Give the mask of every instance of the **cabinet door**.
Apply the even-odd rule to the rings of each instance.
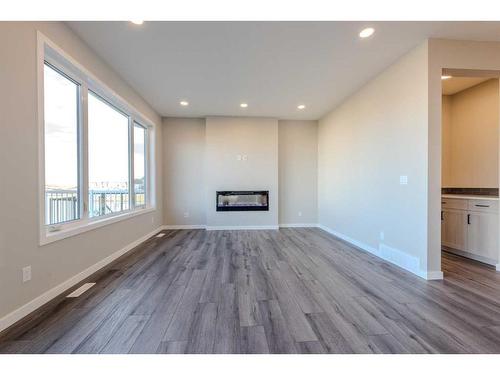
[[[498,260],[498,214],[485,212],[473,212],[469,211],[468,240],[468,251],[474,254],[494,260]]]
[[[441,230],[442,236],[442,245],[459,250],[466,250],[467,240],[467,211],[457,210],[450,210],[444,209],[442,215],[442,226]]]

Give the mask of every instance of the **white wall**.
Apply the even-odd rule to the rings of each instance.
[[[491,79],[453,95],[443,96],[442,129],[443,162],[447,156],[449,158],[442,165],[443,187],[498,188],[499,150],[498,146],[499,138],[499,88],[498,79]]]
[[[206,208],[207,226],[212,227],[241,226],[278,226],[278,121],[275,119],[259,118],[210,117],[206,121],[206,167],[205,171],[206,181]],[[269,211],[249,212],[216,212],[216,192],[225,190],[269,190]],[[238,155],[246,155],[248,160],[237,160]]]
[[[451,175],[451,109],[452,95],[443,95],[442,100],[442,107],[441,111],[442,115],[442,155],[441,159],[442,165],[442,187],[446,187],[450,186],[452,180]]]
[[[427,277],[427,183],[428,163],[427,159],[428,91],[428,52],[427,43],[423,43],[400,59],[319,121],[318,146],[319,191],[318,200],[320,224],[370,250],[414,272]],[[408,185],[400,185],[400,175],[408,175]],[[384,241],[380,236],[380,232],[384,232]]]
[[[287,225],[300,224],[317,224],[317,179],[318,125],[317,121],[293,121],[279,120],[279,223]]]
[[[2,209],[0,213],[0,323],[7,321],[3,317],[63,282],[152,231],[162,223],[161,194],[158,195],[156,212],[135,217],[40,247],[39,242],[38,201],[38,147],[36,74],[37,70],[36,52],[37,30],[42,32],[106,84],[155,122],[157,130],[157,176],[161,176],[161,119],[147,103],[99,58],[64,23],[22,22],[0,22],[0,48],[2,55],[0,62],[0,111],[1,115],[0,138],[0,205]],[[32,265],[32,281],[22,284],[21,267]],[[161,192],[161,179],[157,178],[156,190]]]
[[[164,225],[206,225],[205,178],[205,119],[182,118],[163,118],[163,167]]]

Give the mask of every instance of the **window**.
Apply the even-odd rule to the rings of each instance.
[[[44,52],[39,55],[40,97],[41,150],[42,162],[40,166],[41,185],[40,198],[43,202],[40,212],[41,222],[40,243],[44,244],[112,222],[153,210],[150,187],[154,185],[147,179],[152,177],[150,170],[151,124],[143,116],[45,38],[39,36],[39,47]]]
[[[44,110],[45,116],[44,120],[45,158],[45,219],[47,224],[56,224],[74,220],[80,218],[79,170],[78,166],[79,158],[79,111],[80,103],[79,98],[80,86],[76,83],[49,65],[44,63]]]
[[[108,214],[129,210],[129,118],[93,93],[89,91],[88,100],[88,131],[89,187],[89,217],[102,216]]]
[[[146,128],[137,123],[134,123],[134,191],[135,207],[145,207],[146,201],[146,177],[145,173],[146,163]]]

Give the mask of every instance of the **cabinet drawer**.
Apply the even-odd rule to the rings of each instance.
[[[468,208],[467,200],[463,199],[442,198],[442,209],[454,209],[467,210]]]
[[[470,199],[472,200],[468,200],[468,210],[472,211],[481,212],[488,212],[497,213],[498,211],[498,201],[494,200],[478,200]]]

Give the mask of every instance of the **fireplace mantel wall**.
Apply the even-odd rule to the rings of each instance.
[[[220,227],[265,227],[274,228],[278,226],[278,119],[256,118],[209,117],[206,121],[205,166],[206,206],[206,220],[208,229],[216,229]],[[234,191],[243,190],[269,190],[269,211],[251,212],[217,212],[215,205],[216,192],[226,190]]]
[[[243,190],[271,190],[271,187],[257,186],[256,182],[260,180],[266,183],[264,176],[280,187],[270,198],[270,208],[279,210],[278,220],[264,221],[264,217],[255,214],[249,221],[239,220],[238,215],[228,216],[233,219],[228,226],[276,226],[277,224],[287,226],[302,226],[315,225],[317,221],[317,122],[300,120],[278,120],[258,118],[228,118],[214,117],[210,119],[200,118],[163,118],[163,153],[162,164],[163,178],[164,224],[171,228],[207,227],[207,210],[215,210],[215,186],[209,196],[207,190],[213,163],[219,163],[222,168],[219,177],[231,182],[232,186],[241,186]],[[212,138],[219,149],[213,151],[222,158],[210,159],[207,154],[208,150],[207,138]],[[226,178],[230,168],[239,166],[237,174],[238,179]],[[232,128],[230,133],[218,134],[222,127]],[[247,155],[247,161],[237,161],[238,155]],[[221,190],[234,189],[221,183]],[[278,140],[276,140],[276,121],[278,125]],[[215,157],[215,153],[210,152],[211,157]],[[262,160],[254,164],[261,156]]]

